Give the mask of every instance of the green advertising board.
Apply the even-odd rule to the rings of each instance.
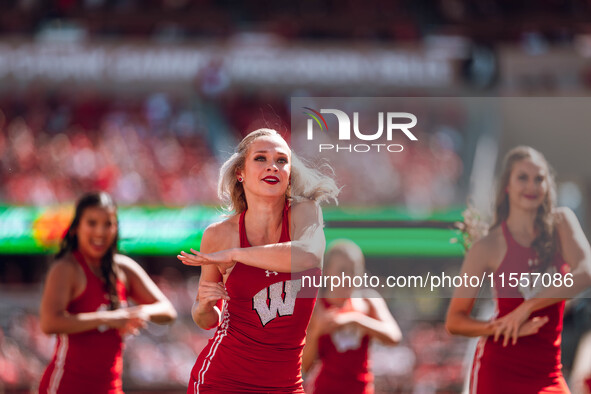
[[[461,220],[461,209],[436,213],[423,217],[417,216],[396,208],[383,207],[375,208],[324,208],[326,242],[341,238],[349,238],[358,243],[367,256],[449,257],[461,256],[464,251],[461,245],[454,241],[458,235],[457,231],[451,229],[453,222]],[[170,207],[120,207],[118,212],[120,236],[119,249],[125,253],[135,255],[176,255],[181,250],[198,249],[203,232],[209,224],[223,219],[222,213],[218,208],[210,206]],[[45,254],[55,252],[59,243],[73,215],[73,206],[42,207],[0,206],[0,254]]]

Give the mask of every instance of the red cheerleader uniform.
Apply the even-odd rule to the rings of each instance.
[[[316,300],[317,288],[303,288],[301,279],[303,275],[312,276],[320,275],[320,269],[316,268],[301,273],[280,273],[250,266],[237,262],[225,284],[230,299],[226,304],[222,314],[222,321],[213,337],[199,355],[192,371],[187,393],[263,393],[267,392],[284,393],[303,393],[301,369],[301,358],[305,341],[306,331]],[[284,211],[280,242],[290,242],[288,216],[288,205]],[[245,211],[239,217],[240,244],[242,248],[250,247],[246,234],[244,221]]]
[[[95,394],[118,394],[123,393],[121,376],[122,372],[122,353],[123,347],[122,338],[118,331],[105,326],[84,332],[58,335],[55,352],[42,377],[39,388],[39,394],[77,394],[82,393]],[[68,304],[67,310],[71,315],[108,309],[110,303],[103,282],[90,269],[79,252],[75,250],[73,254],[85,273],[87,284],[83,292]],[[117,279],[117,291],[122,305],[126,305],[126,292],[124,283]]]
[[[324,334],[318,338],[318,355],[322,365],[314,385],[314,393],[321,394],[340,393],[363,394],[373,394],[373,375],[369,369],[369,360],[368,353],[370,338],[367,334],[363,335],[360,330],[354,327],[344,327],[330,334]],[[339,314],[354,311],[350,298],[338,310]],[[321,300],[326,308],[335,308],[325,300]]]
[[[522,394],[535,393],[570,393],[561,371],[561,335],[563,323],[564,300],[532,313],[530,318],[548,316],[548,322],[542,326],[537,334],[518,338],[516,346],[509,343],[506,347],[502,346],[502,338],[495,343],[492,336],[480,338],[472,367],[470,392],[479,394],[508,393]],[[526,299],[531,298],[543,287],[534,288],[510,287],[508,281],[510,273],[534,272],[537,264],[537,253],[530,247],[525,247],[516,242],[508,230],[506,223],[502,223],[502,229],[507,246],[507,252],[496,273],[493,281],[497,316],[501,317],[511,312]],[[546,272],[550,274],[563,273],[565,262],[558,253],[553,263]],[[504,274],[504,284],[501,279],[500,274]]]

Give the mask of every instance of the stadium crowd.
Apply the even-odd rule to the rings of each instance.
[[[40,98],[35,91],[19,98],[0,98],[0,181],[4,186],[0,191],[0,201],[10,204],[31,205],[47,205],[71,202],[84,191],[96,189],[108,191],[120,205],[159,204],[174,206],[194,204],[216,204],[216,181],[219,164],[230,152],[231,144],[248,132],[260,127],[271,127],[287,134],[289,121],[287,104],[279,100],[270,101],[269,97],[228,97],[216,102],[176,100],[162,93],[156,93],[139,98],[109,100],[91,92],[75,96],[56,93]],[[367,204],[401,204],[422,210],[458,204],[457,185],[463,173],[462,162],[459,155],[463,141],[459,130],[462,120],[460,115],[434,130],[423,131],[420,138],[430,142],[419,147],[410,146],[405,152],[382,155],[365,155],[364,160],[352,161],[349,156],[332,152],[323,155],[335,171],[338,183],[345,186],[341,198],[342,203]]]
[[[480,41],[517,41],[534,31],[553,42],[571,41],[575,32],[586,32],[587,14],[591,6],[586,0],[560,1],[551,0],[514,2],[503,0],[470,0],[410,1],[374,1],[370,7],[362,0],[299,2],[245,1],[238,4],[227,1],[154,0],[146,1],[122,0],[57,0],[47,1],[25,0],[10,0],[5,3],[4,12],[0,16],[0,34],[40,34],[56,25],[80,31],[82,36],[114,38],[123,36],[154,39],[167,42],[198,37],[225,38],[257,26],[259,31],[265,31],[286,39],[320,40],[331,39],[346,40],[417,41],[431,34],[455,34],[474,38]]]

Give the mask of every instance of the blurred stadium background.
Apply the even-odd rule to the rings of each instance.
[[[370,273],[411,273],[416,269],[459,269],[462,247],[449,241],[455,234],[446,228],[459,219],[469,194],[480,208],[486,208],[499,155],[518,143],[527,143],[544,152],[558,173],[560,203],[574,209],[590,236],[591,167],[586,159],[591,141],[588,97],[591,87],[591,2],[584,0],[485,0],[303,1],[299,2],[179,0],[3,0],[0,24],[0,392],[27,392],[35,386],[53,350],[53,339],[40,332],[37,314],[43,279],[54,247],[70,218],[73,201],[83,192],[97,188],[111,192],[120,206],[121,249],[142,264],[180,311],[179,319],[172,327],[149,326],[145,333],[127,342],[124,379],[126,392],[184,392],[194,359],[211,333],[198,329],[188,315],[196,292],[199,269],[185,269],[174,257],[179,249],[198,245],[202,229],[218,216],[215,190],[219,166],[239,139],[248,132],[263,126],[289,133],[291,97],[324,96],[394,96],[531,97],[526,119],[538,119],[535,128],[522,126],[523,113],[502,105],[473,119],[467,107],[452,108],[439,118],[437,126],[423,131],[423,145],[408,154],[370,168],[333,162],[339,184],[345,185],[339,207],[326,210],[327,238],[349,237],[363,244]],[[405,334],[404,343],[393,349],[373,347],[376,392],[461,392],[465,375],[468,341],[448,336],[442,325],[448,299],[410,292],[385,295]],[[587,299],[572,302],[565,320],[564,365],[568,377],[579,336],[590,327],[591,311]],[[575,107],[573,116],[557,117],[535,97],[561,97],[565,108]],[[369,182],[367,171],[397,182]]]

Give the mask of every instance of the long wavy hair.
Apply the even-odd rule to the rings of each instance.
[[[491,230],[497,227],[507,220],[509,215],[510,207],[508,195],[506,191],[514,165],[521,160],[528,159],[534,160],[538,163],[542,163],[546,168],[546,174],[548,185],[548,191],[542,203],[539,207],[537,211],[534,223],[534,229],[537,235],[530,246],[537,252],[539,263],[538,268],[541,272],[545,271],[552,261],[557,251],[557,244],[555,236],[555,225],[553,211],[556,205],[556,186],[554,172],[542,153],[528,146],[517,146],[508,152],[504,159],[502,172],[498,184],[495,202],[494,220],[490,228]]]
[[[108,210],[116,210],[116,205],[110,195],[104,192],[92,192],[82,196],[77,202],[76,205],[74,218],[60,244],[60,249],[54,259],[58,259],[64,256],[68,253],[78,250],[78,246],[77,229],[84,212],[88,208],[92,208],[96,207]],[[118,229],[115,238],[105,254],[101,259],[100,269],[105,285],[105,289],[108,295],[110,303],[110,309],[113,310],[120,307],[120,301],[116,286],[116,275],[114,269],[114,257],[117,249],[118,237]]]
[[[250,145],[258,138],[269,136],[283,138],[278,132],[272,129],[262,128],[248,134],[239,144],[235,153],[221,166],[218,187],[218,195],[226,212],[241,213],[247,209],[247,201],[242,183],[237,180],[236,174],[239,169],[243,169]],[[333,178],[334,174],[331,167],[327,164],[323,165],[328,175],[316,168],[309,166],[291,151],[291,181],[286,193],[286,198],[293,200],[307,199],[322,202],[333,200],[338,203],[337,197],[340,191]]]

